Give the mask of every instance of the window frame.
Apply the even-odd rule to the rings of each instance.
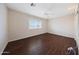
[[[28,21],[28,25],[29,29],[41,29],[42,27],[42,20],[38,19],[31,19]],[[33,23],[36,22],[36,24]],[[34,27],[33,28],[33,26],[34,26]]]

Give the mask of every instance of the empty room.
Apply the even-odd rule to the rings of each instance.
[[[78,11],[79,7],[77,3],[0,3],[0,54],[3,55],[78,55],[79,45],[79,30],[78,32],[79,28],[78,29],[79,22],[79,18],[78,20],[79,13]]]

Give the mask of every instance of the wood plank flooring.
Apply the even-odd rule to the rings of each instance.
[[[11,42],[10,41],[4,51],[3,55],[66,55],[67,53],[67,48],[70,47],[75,47],[77,46],[75,40],[72,38],[65,37],[61,36],[48,33],[44,33],[46,34],[43,34],[31,37],[22,39],[20,40],[15,41]],[[76,52],[79,52],[78,51],[78,49],[76,48]],[[79,53],[77,53],[75,53],[77,54]]]

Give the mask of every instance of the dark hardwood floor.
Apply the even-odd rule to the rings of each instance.
[[[43,34],[31,37],[22,39],[20,40],[15,41],[11,42],[9,42],[3,53],[3,55],[66,55],[67,53],[67,48],[70,47],[75,47],[77,46],[75,40],[72,38],[65,37],[57,35],[46,33],[44,34]],[[76,48],[75,51],[78,52],[78,49]],[[76,54],[78,54],[77,52]]]

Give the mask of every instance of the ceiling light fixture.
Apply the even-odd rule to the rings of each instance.
[[[33,3],[31,3],[30,6],[34,6],[33,7],[37,5]]]

